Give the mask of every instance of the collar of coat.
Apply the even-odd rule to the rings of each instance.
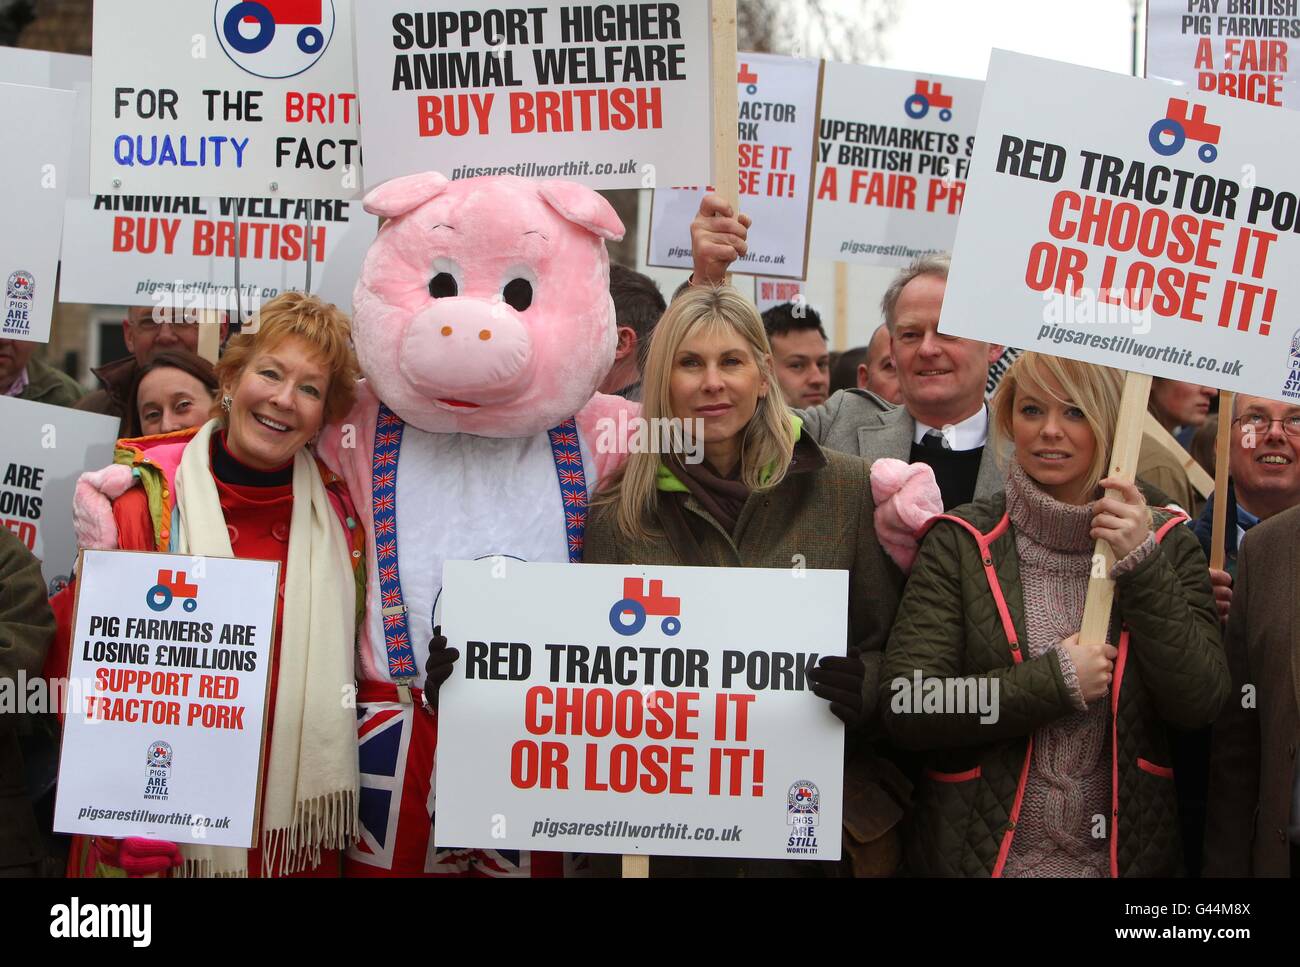
[[[802,432],[803,419],[792,412],[790,419],[795,438],[795,454],[789,472],[795,473],[815,469],[825,464],[825,458],[817,444],[809,437]],[[661,461],[657,467],[656,486],[660,492],[689,493],[688,489],[672,471]],[[775,461],[764,468],[760,482],[765,484],[775,470]],[[800,459],[800,450],[810,451],[805,458]]]
[[[139,367],[134,356],[128,356],[121,359],[115,360],[98,367],[92,368],[92,372],[111,399],[124,404]]]

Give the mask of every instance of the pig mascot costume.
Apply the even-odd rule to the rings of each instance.
[[[358,700],[362,841],[349,853],[347,875],[547,876],[564,874],[563,854],[434,848],[431,824],[437,716],[420,703],[431,630],[440,620],[439,598],[443,562],[496,556],[542,562],[580,561],[588,497],[622,457],[595,452],[601,421],[636,405],[594,392],[613,362],[616,334],[604,240],[620,239],[624,228],[610,205],[594,191],[573,183],[501,177],[452,182],[435,172],[391,180],[366,196],[365,209],[387,219],[367,256],[354,296],[354,341],[364,377],[353,413],[321,438],[321,454],[346,480],[370,539],[366,622],[359,634]]]

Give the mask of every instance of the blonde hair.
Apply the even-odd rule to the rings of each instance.
[[[1017,358],[1000,381],[991,404],[993,428],[996,435],[1009,442],[1014,442],[1013,420],[1017,387],[1030,382],[1059,402],[1077,406],[1082,412],[1096,443],[1093,459],[1087,471],[1088,492],[1092,492],[1107,472],[1123,387],[1124,377],[1122,371],[1064,358],[1027,351]],[[1065,395],[1064,400],[1051,393],[1048,381],[1055,381]]]
[[[676,354],[683,343],[696,335],[737,334],[745,341],[769,390],[759,398],[756,411],[743,431],[740,449],[740,480],[752,491],[770,490],[782,481],[790,464],[795,438],[790,411],[784,401],[771,366],[771,349],[762,320],[754,306],[730,286],[693,287],[676,298],[653,330],[647,353],[642,386],[642,420],[673,418],[670,385]],[[653,527],[658,500],[657,480],[661,454],[637,452],[629,454],[622,468],[612,476],[596,504],[613,506],[615,527],[628,539],[647,539],[656,533]]]
[[[360,373],[350,338],[350,323],[348,317],[334,305],[314,296],[298,292],[286,292],[270,300],[259,311],[259,330],[254,334],[233,336],[229,341],[216,369],[218,379],[223,388],[236,384],[249,361],[259,353],[272,350],[289,337],[298,337],[311,345],[328,371],[329,384],[324,403],[324,419],[326,423],[337,421],[349,412],[355,401],[355,385]],[[226,415],[220,405],[215,405],[212,414],[226,425]]]

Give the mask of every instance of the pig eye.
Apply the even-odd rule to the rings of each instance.
[[[436,299],[455,297],[458,293],[458,284],[454,276],[448,272],[440,272],[433,277],[429,284],[429,291],[431,296]]]
[[[530,282],[521,278],[515,278],[505,285],[503,292],[503,300],[519,313],[525,311],[531,306],[533,298],[533,289]]]

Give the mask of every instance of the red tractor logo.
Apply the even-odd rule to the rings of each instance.
[[[1186,99],[1169,98],[1166,116],[1154,122],[1149,132],[1150,147],[1159,154],[1168,157],[1178,153],[1189,139],[1202,142],[1197,154],[1203,163],[1212,163],[1217,157],[1221,126],[1206,122],[1206,105],[1190,105]]]
[[[157,577],[158,583],[151,587],[146,594],[146,602],[150,609],[156,612],[166,611],[173,603],[174,598],[182,598],[184,610],[192,612],[197,608],[197,597],[199,589],[196,584],[186,583],[186,572],[176,572],[174,578],[172,570],[160,569]]]
[[[320,28],[322,21],[322,0],[263,0],[263,2],[239,2],[226,13],[223,24],[223,31],[226,41],[236,50],[245,54],[255,54],[264,50],[271,44],[278,26],[304,27],[297,34],[297,46],[304,54],[316,54],[324,46],[324,36]],[[251,37],[246,37],[241,31],[241,24],[255,24],[258,31]]]
[[[738,75],[738,83],[747,85],[746,92],[751,96],[756,95],[758,91],[758,74],[751,72],[748,64],[742,63]]]
[[[910,118],[917,120],[924,118],[932,107],[939,109],[939,117],[942,122],[951,121],[953,100],[952,96],[943,94],[941,83],[933,83],[919,78],[916,82],[914,93],[905,99],[904,105],[905,111]]]
[[[640,632],[646,624],[647,615],[664,616],[661,627],[665,635],[674,636],[681,630],[680,611],[680,598],[663,596],[663,580],[651,580],[649,594],[645,594],[645,581],[637,578],[625,578],[624,583],[623,598],[613,605],[609,614],[610,626],[620,635],[631,636]],[[624,622],[627,615],[632,615],[630,624]]]

